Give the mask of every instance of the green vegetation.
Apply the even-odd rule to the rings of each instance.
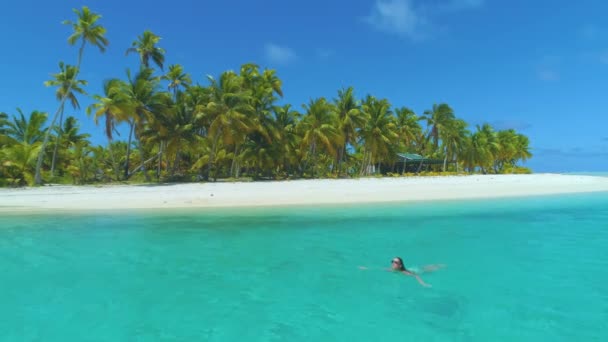
[[[103,84],[103,94],[93,95],[94,103],[86,109],[89,118],[104,126],[108,142],[107,146],[92,146],[88,135],[79,133],[78,119],[71,117],[63,119],[66,100],[75,110],[80,107],[78,98],[86,95],[87,81],[78,79],[86,44],[94,46],[103,52],[108,44],[103,27],[97,24],[101,16],[84,7],[76,11],[76,22],[66,21],[74,29],[68,40],[70,45],[79,44],[76,66],[59,63],[60,71],[44,85],[55,87],[59,106],[47,127],[48,114],[36,111],[27,116],[19,110],[17,115],[0,114],[0,186],[17,186],[50,183],[71,183],[78,184],[126,181],[195,181],[206,180],[311,178],[316,177],[351,177],[377,175],[378,170],[393,169],[387,175],[400,175],[394,168],[398,153],[416,153],[429,158],[443,161],[443,165],[434,165],[421,172],[428,175],[457,174],[461,172],[502,173],[526,173],[531,171],[516,164],[531,157],[528,137],[511,130],[496,131],[487,123],[471,130],[463,120],[457,118],[449,104],[437,104],[419,116],[408,108],[394,108],[388,100],[370,95],[358,100],[352,87],[339,90],[335,99],[314,98],[297,110],[290,105],[279,105],[278,101],[283,97],[282,82],[274,70],[260,69],[256,64],[245,64],[237,71],[225,71],[218,78],[209,77],[202,85],[194,82],[181,65],[170,65],[164,73],[165,51],[158,45],[161,38],[146,30],[125,53],[140,55],[140,69],[134,73],[128,71],[124,79],[110,79]],[[121,124],[128,125],[129,132],[126,142],[115,140],[116,127]]]

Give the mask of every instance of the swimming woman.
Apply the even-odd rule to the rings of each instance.
[[[405,268],[403,261],[401,257],[396,257],[392,259],[391,264],[391,270],[395,272],[400,272],[409,276],[412,276],[416,278],[419,283],[423,286],[427,287],[431,287],[431,285],[426,283],[415,273]]]
[[[424,282],[417,273],[422,273],[431,272],[440,269],[446,266],[442,264],[432,265],[428,265],[423,267],[422,272],[407,269],[404,265],[404,263],[401,257],[394,257],[391,262],[391,268],[386,270],[390,271],[402,273],[406,275],[415,277],[419,283],[423,286],[427,287],[431,287],[431,285]],[[360,267],[360,269],[367,269],[367,267]]]

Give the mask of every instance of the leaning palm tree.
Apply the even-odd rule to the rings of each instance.
[[[109,42],[105,37],[106,31],[104,27],[97,24],[97,22],[102,16],[90,11],[88,7],[83,6],[81,10],[73,9],[79,19],[75,22],[69,21],[64,21],[64,24],[71,25],[74,31],[68,38],[68,44],[73,45],[79,41],[81,42],[78,54],[78,58],[73,79],[76,79],[81,67],[83,53],[87,42],[97,47],[103,53]],[[50,134],[55,124],[57,118],[64,104],[72,90],[68,87],[65,92],[58,109],[54,116],[48,129],[38,155],[35,172],[35,184],[42,184],[41,170],[43,159]]]
[[[62,62],[59,62],[60,72],[52,75],[54,79],[44,82],[44,86],[57,86],[56,95],[57,100],[61,102],[64,97],[67,97],[74,109],[78,109],[81,107],[75,94],[86,94],[82,87],[87,85],[86,80],[80,80],[74,79],[77,73],[77,69],[74,66],[66,65]],[[60,108],[60,113],[58,125],[59,130],[56,141],[52,157],[51,170],[51,176],[54,175],[57,153],[59,144],[58,141],[61,134],[61,129],[63,124],[64,104],[63,102]]]
[[[133,42],[131,48],[127,49],[126,54],[132,53],[136,53],[139,55],[141,64],[146,68],[151,67],[149,66],[150,58],[162,71],[165,58],[164,56],[165,50],[157,46],[161,38],[150,31],[146,30],[142,35],[138,36],[138,40]]]

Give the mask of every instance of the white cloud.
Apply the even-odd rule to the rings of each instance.
[[[559,73],[553,70],[547,69],[543,69],[545,70],[540,70],[538,73],[538,77],[540,80],[549,82],[558,81],[560,78]]]
[[[272,43],[266,44],[264,49],[265,51],[265,55],[268,60],[273,63],[285,65],[291,62],[297,58],[297,56],[291,48],[277,45]]]
[[[476,9],[480,7],[484,4],[485,0],[445,0],[429,4],[429,1],[405,0],[376,0],[370,14],[364,18],[366,22],[379,31],[396,34],[417,40],[428,37],[433,26],[433,21],[437,21],[442,12],[447,12]]]
[[[419,26],[425,21],[414,8],[411,0],[376,0],[371,13],[365,20],[372,26],[378,30],[390,33],[408,36],[411,38],[416,38],[420,37]]]

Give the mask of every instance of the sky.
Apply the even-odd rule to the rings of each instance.
[[[4,85],[0,95],[0,110],[13,115],[19,107],[28,115],[33,109],[54,113],[58,105],[53,90],[42,85],[58,68],[59,61],[76,64],[77,48],[66,44],[71,28],[60,22],[76,18],[71,9],[85,5],[103,16],[99,23],[107,28],[110,44],[103,54],[91,47],[85,51],[81,75],[90,84],[85,88],[89,94],[101,94],[104,79],[125,76],[126,69],[136,70],[139,62],[137,55],[125,55],[125,51],[144,30],[149,29],[162,38],[159,46],[166,50],[166,64],[182,64],[195,81],[206,86],[206,75],[216,76],[226,70],[238,70],[243,63],[254,62],[262,67],[275,69],[283,82],[284,100],[298,109],[314,97],[335,98],[339,88],[353,86],[360,99],[368,94],[387,99],[395,106],[407,106],[420,114],[436,103],[448,103],[459,117],[474,125],[488,122],[498,129],[513,128],[530,137],[534,157],[525,164],[538,172],[608,171],[608,25],[605,20],[608,2],[600,0],[387,0],[227,1],[178,0],[168,1],[112,0],[68,1],[22,0],[3,3],[0,25],[0,72]],[[91,103],[90,97],[81,97],[82,110],[70,110],[66,113],[80,118],[82,131],[92,134],[93,143],[106,144],[102,125],[96,126],[83,109]]]

